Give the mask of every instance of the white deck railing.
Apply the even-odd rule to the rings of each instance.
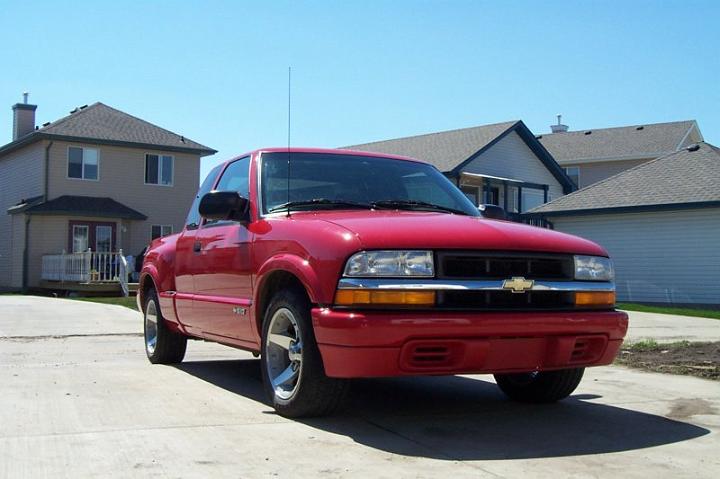
[[[117,252],[93,252],[89,250],[87,252],[77,253],[67,253],[47,255],[43,255],[42,262],[41,279],[51,281],[90,283],[102,283],[115,282],[119,283],[124,295],[128,294],[127,274],[129,270],[121,249]]]

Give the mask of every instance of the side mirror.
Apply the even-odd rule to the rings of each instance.
[[[243,221],[247,220],[248,200],[239,195],[236,191],[212,191],[202,196],[199,206],[199,212],[202,217],[208,220],[228,220]]]
[[[505,220],[507,219],[507,215],[505,210],[501,207],[496,205],[490,204],[484,204],[477,207],[483,217],[490,219]]]

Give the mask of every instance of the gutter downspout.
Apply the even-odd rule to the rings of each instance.
[[[49,169],[49,152],[54,142],[51,140],[48,144],[45,149],[44,166],[44,201],[48,201],[49,178],[48,179]]]
[[[23,293],[27,293],[28,289],[28,265],[29,253],[28,249],[29,239],[29,227],[31,219],[31,215],[27,214],[26,213],[25,224],[24,247],[23,252],[22,275],[22,289]]]

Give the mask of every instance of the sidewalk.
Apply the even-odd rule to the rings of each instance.
[[[628,311],[629,319],[629,330],[625,342],[635,342],[645,339],[652,339],[658,342],[670,342],[686,340],[707,342],[712,341],[720,341],[720,320],[715,319],[653,313]]]

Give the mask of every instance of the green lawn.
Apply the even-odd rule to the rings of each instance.
[[[695,309],[693,308],[683,308],[659,306],[652,306],[633,303],[618,303],[617,308],[622,310],[668,314],[690,316],[716,319],[720,319],[720,310]]]
[[[137,310],[136,300],[135,296],[129,296],[127,297],[84,297],[66,298],[75,300],[93,302],[107,304],[113,304],[123,306],[129,308],[133,310]]]
[[[113,304],[123,306],[137,311],[136,296],[130,296],[128,297],[68,297],[63,299],[68,299],[82,301],[93,302],[105,304]],[[16,292],[2,292],[0,295],[18,295],[23,294]]]

